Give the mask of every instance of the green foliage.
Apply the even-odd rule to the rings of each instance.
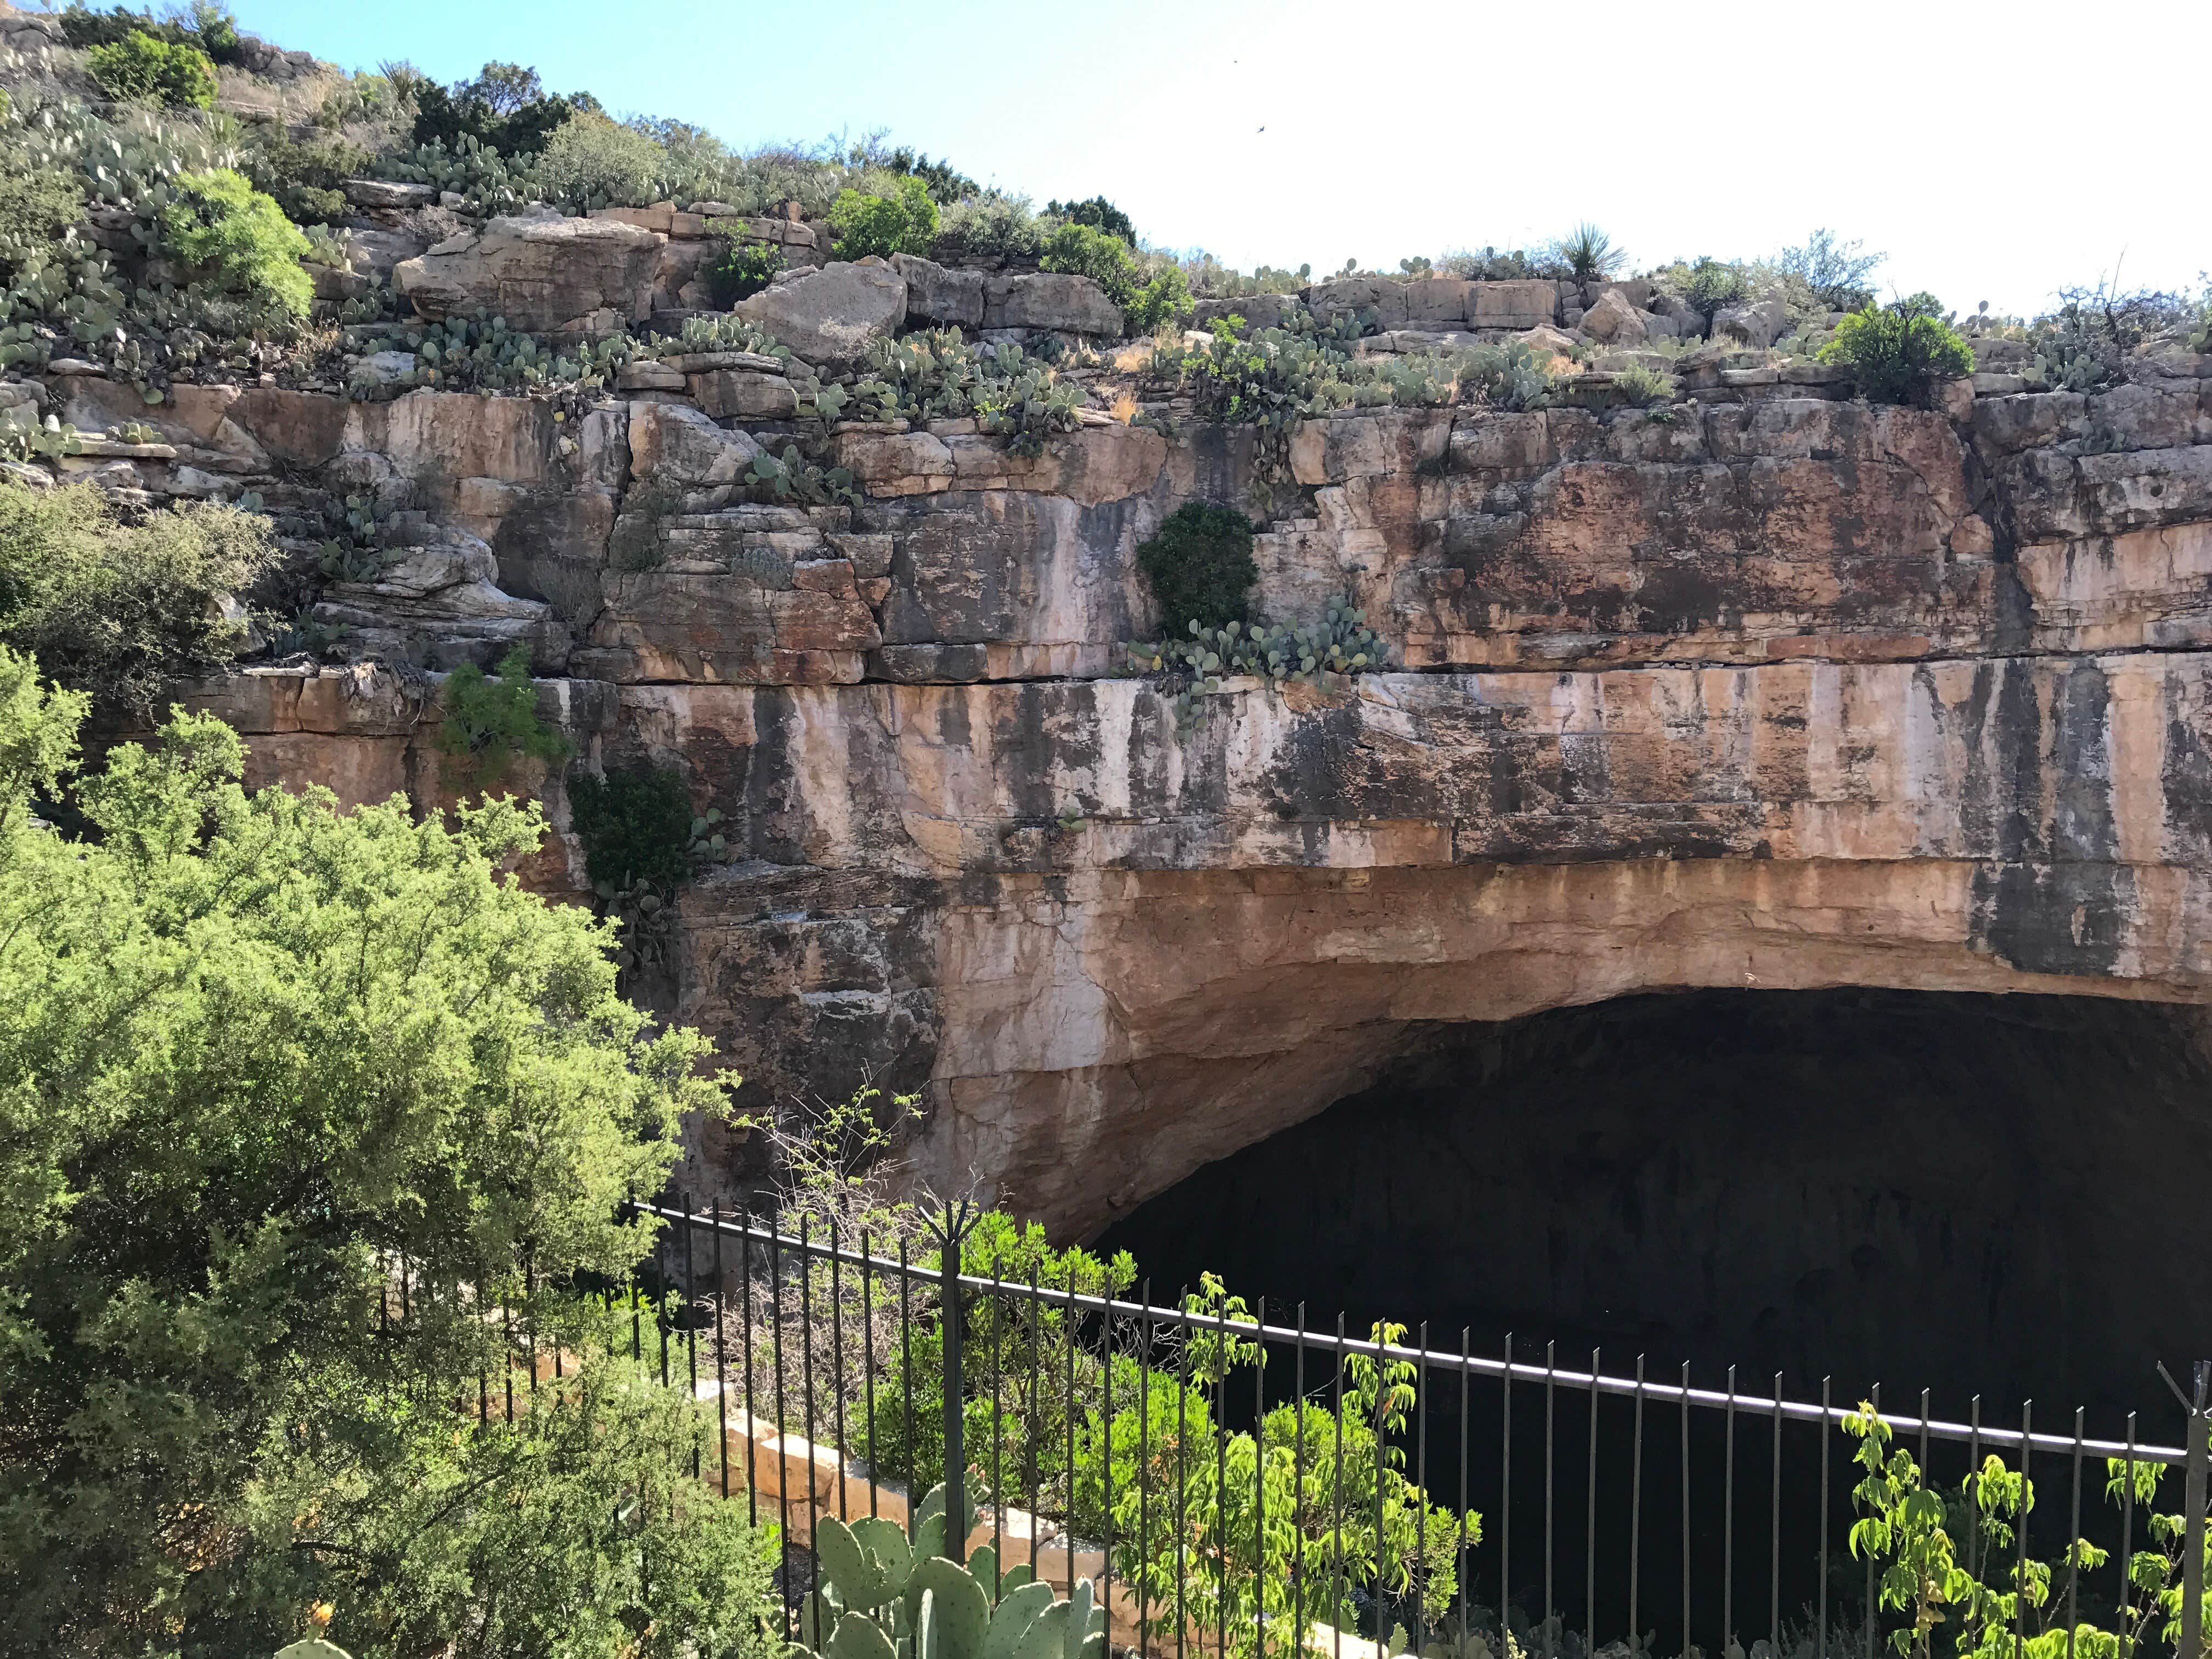
[[[872,137],[853,146],[847,155],[848,165],[857,168],[882,170],[902,177],[912,177],[921,181],[934,201],[943,207],[975,194],[978,188],[975,181],[957,171],[948,161],[935,160],[903,146],[890,149]]]
[[[977,263],[1002,262],[1020,263],[1037,258],[1043,250],[1043,228],[1024,199],[993,191],[961,200],[944,210],[932,254],[940,260]]]
[[[2078,1568],[2084,1579],[2108,1563],[2109,1553],[2077,1537],[2053,1561],[2022,1560],[2018,1534],[2037,1503],[2034,1485],[1990,1454],[1952,1494],[1929,1487],[1913,1457],[1892,1443],[1892,1431],[1869,1402],[1843,1419],[1844,1431],[1857,1442],[1854,1459],[1865,1472],[1851,1495],[1862,1516],[1849,1533],[1850,1553],[1874,1564],[1880,1606],[1903,1616],[1887,1640],[1904,1659],[2112,1659],[2154,1640],[2173,1641],[2179,1632],[2180,1559],[2185,1517],[2152,1509],[2164,1467],[2109,1460],[2107,1498],[2117,1505],[2130,1498],[2144,1510],[2152,1548],[2130,1556],[2124,1577],[2130,1592],[2113,1632],[2087,1622],[2067,1625],[2064,1598],[2053,1593],[2069,1571]]]
[[[501,873],[543,834],[536,811],[503,802],[418,820],[402,798],[343,812],[328,792],[241,791],[240,739],[211,718],[179,715],[151,748],[122,744],[72,794],[94,835],[79,842],[28,823],[27,790],[58,787],[82,702],[25,690],[26,661],[0,653],[0,1646],[11,1652],[221,1656],[268,1651],[297,1637],[313,1603],[335,1603],[332,1640],[375,1652],[582,1653],[769,1652],[751,1626],[764,1572],[735,1505],[708,1515],[687,1458],[704,1425],[681,1393],[646,1387],[591,1302],[543,1287],[625,1274],[647,1247],[647,1224],[617,1218],[625,1193],[654,1188],[673,1162],[681,1115],[722,1109],[695,1033],[659,1031],[615,995],[605,924],[528,895]],[[518,1306],[537,1340],[573,1356],[562,1384],[517,1389],[514,1420],[474,1424],[475,1377],[520,1364],[484,1297]],[[379,1320],[401,1255],[409,1275],[405,1316]]]
[[[1884,261],[1884,254],[1862,255],[1860,240],[1843,241],[1825,228],[1814,229],[1803,246],[1786,249],[1774,261],[1776,270],[1784,278],[1802,283],[1814,300],[1827,311],[1858,311],[1872,302],[1874,295],[1868,279]]]
[[[1741,265],[1701,256],[1689,271],[1681,286],[1680,298],[1701,317],[1709,337],[1718,310],[1741,302],[1749,291],[1746,272]]]
[[[267,520],[221,504],[190,505],[150,514],[133,525],[118,522],[105,495],[90,483],[40,489],[0,480],[0,642],[38,655],[58,682],[94,693],[117,708],[143,715],[174,681],[209,672],[229,659],[243,642],[243,630],[217,611],[216,596],[241,592],[276,562]]]
[[[17,461],[56,458],[81,452],[82,443],[75,427],[50,414],[41,419],[31,405],[16,404],[0,410],[0,457]]]
[[[763,289],[785,267],[781,246],[773,243],[732,240],[709,271],[709,283],[715,305],[725,308]]]
[[[1060,380],[1055,370],[1010,343],[979,348],[967,344],[956,329],[919,332],[871,345],[864,378],[854,387],[856,402],[866,418],[919,420],[974,416],[981,431],[1009,438],[1011,453],[1029,458],[1040,454],[1048,434],[1073,430],[1085,396],[1078,386]]]
[[[1138,240],[1130,217],[1102,195],[1083,201],[1048,202],[1045,212],[1073,225],[1091,227],[1133,248]]]
[[[1458,359],[1459,384],[1462,398],[1505,410],[1518,411],[1542,408],[1550,402],[1556,386],[1544,356],[1522,341],[1513,341],[1497,345],[1477,347]]]
[[[1057,1601],[1049,1585],[1036,1580],[1026,1563],[1001,1572],[994,1547],[982,1545],[964,1565],[942,1553],[948,1527],[945,1492],[941,1486],[927,1494],[915,1512],[915,1536],[911,1540],[895,1522],[873,1516],[847,1524],[826,1515],[816,1522],[815,1546],[827,1585],[808,1596],[799,1620],[804,1646],[834,1659],[1105,1659],[1106,1616],[1088,1579],[1077,1579],[1067,1601]],[[964,1504],[972,1528],[975,1506]]]
[[[281,121],[260,120],[246,127],[246,146],[239,167],[256,188],[273,198],[287,217],[301,225],[340,223],[354,212],[340,187],[345,179],[367,175],[374,161],[369,152],[335,134],[313,134],[304,140],[294,140],[287,125]]]
[[[501,781],[518,756],[556,764],[571,752],[567,741],[538,719],[528,647],[517,644],[501,659],[495,677],[488,677],[474,664],[465,664],[448,675],[444,690],[445,714],[436,746],[453,763],[447,774],[457,794],[483,790]]]
[[[488,215],[517,207],[536,191],[535,177],[526,162],[512,160],[471,133],[462,133],[450,143],[441,138],[418,143],[411,149],[385,159],[379,164],[380,176],[426,185],[464,197],[473,211]]]
[[[1292,678],[1314,683],[1321,672],[1358,673],[1382,667],[1386,652],[1381,638],[1367,626],[1364,611],[1352,606],[1348,594],[1331,602],[1317,625],[1246,626],[1235,620],[1216,629],[1189,623],[1187,638],[1170,635],[1158,642],[1125,644],[1132,672],[1175,674],[1185,681],[1173,700],[1180,724],[1202,718],[1198,695],[1220,690],[1224,676],[1256,676],[1276,684]]]
[[[535,178],[544,199],[578,215],[596,208],[641,206],[663,199],[671,172],[667,153],[654,138],[634,127],[619,125],[598,113],[586,112],[574,114],[553,131],[536,160]]]
[[[1169,515],[1154,535],[1137,548],[1138,562],[1171,626],[1188,622],[1201,629],[1218,629],[1246,618],[1246,597],[1259,578],[1253,554],[1253,527],[1248,517],[1231,507],[1192,501]]]
[[[2112,383],[2124,376],[2125,359],[2154,338],[2171,337],[2187,346],[2202,338],[2208,317],[2204,302],[2184,295],[2149,290],[2123,291],[2101,283],[2094,289],[2073,288],[2060,291],[2058,308],[2036,321],[2029,331],[2037,376],[2052,388],[2087,392]]]
[[[1165,264],[1145,280],[1127,242],[1081,220],[1060,225],[1045,242],[1040,263],[1045,271],[1085,276],[1097,283],[1115,303],[1123,308],[1129,333],[1149,334],[1165,323],[1180,323],[1193,309],[1188,282],[1178,265]]]
[[[899,180],[892,193],[885,195],[866,194],[854,189],[842,190],[830,209],[829,220],[839,258],[854,259],[872,256],[886,258],[899,252],[925,255],[930,252],[939,229],[939,211],[923,179],[909,177]]]
[[[1577,279],[1585,281],[1614,276],[1626,264],[1626,251],[1614,245],[1609,236],[1593,222],[1581,222],[1556,246],[1555,256]]]
[[[585,849],[587,872],[593,881],[621,886],[644,880],[672,887],[688,878],[691,870],[694,813],[680,775],[670,768],[635,767],[599,775],[579,771],[569,775],[568,793],[574,827]]]
[[[453,317],[419,327],[386,331],[362,343],[364,352],[401,350],[413,354],[419,366],[380,388],[388,396],[420,385],[447,390],[514,390],[555,385],[599,386],[609,383],[623,365],[641,353],[636,343],[623,336],[602,341],[577,340],[559,351],[532,334],[510,328],[503,317],[488,317],[480,310],[474,318]]]
[[[109,96],[120,101],[141,101],[172,108],[211,108],[217,89],[214,67],[205,53],[194,46],[170,44],[135,29],[117,42],[91,46],[87,56],[87,70],[96,84]]]
[[[1164,328],[1181,329],[1189,319],[1195,307],[1188,280],[1179,264],[1169,263],[1161,264],[1146,282],[1133,289],[1123,303],[1127,331],[1133,336],[1152,335]]]
[[[84,217],[85,198],[82,187],[68,175],[32,169],[26,156],[0,152],[0,275],[11,274],[33,254],[48,255]]]
[[[586,106],[580,99],[546,95],[536,71],[518,64],[487,63],[474,81],[455,82],[450,88],[426,81],[415,89],[416,112],[410,138],[417,148],[438,144],[449,153],[459,153],[465,140],[512,159],[530,158],[544,148],[550,137]]]
[[[70,45],[81,48],[121,43],[135,32],[167,45],[196,48],[218,64],[235,64],[241,58],[243,43],[228,8],[199,0],[179,15],[161,19],[118,5],[103,13],[75,3],[63,9],[58,20]]]
[[[849,471],[839,466],[824,467],[806,459],[795,444],[787,444],[781,458],[763,447],[750,463],[744,482],[748,485],[766,490],[773,498],[817,505],[857,502],[860,498]]]
[[[1821,361],[1850,365],[1865,395],[1873,401],[1929,407],[1941,382],[1972,372],[1973,357],[1970,344],[1950,325],[1933,296],[1923,293],[1881,307],[1871,307],[1847,316],[1838,325],[1833,339],[1820,351]]]
[[[1626,368],[1615,372],[1612,380],[1613,387],[1633,407],[1644,407],[1672,402],[1678,394],[1679,384],[1675,377],[1641,364],[1633,364]]]
[[[185,261],[206,269],[220,289],[304,317],[313,301],[313,281],[298,263],[309,248],[306,236],[285,217],[274,198],[255,189],[245,176],[228,168],[179,176],[176,197],[163,211],[163,229],[169,246]]]

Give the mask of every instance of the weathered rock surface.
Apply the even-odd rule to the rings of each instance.
[[[447,672],[467,661],[490,669],[516,644],[529,649],[533,666],[540,672],[556,672],[568,665],[569,637],[545,603],[514,598],[497,587],[497,561],[483,541],[458,528],[410,526],[388,538],[396,544],[383,571],[370,583],[334,583],[314,611],[317,620],[348,629],[344,648],[349,655],[377,656]]]
[[[1124,332],[1123,313],[1094,280],[1079,275],[1040,272],[1017,276],[994,275],[984,279],[982,326],[988,329],[1030,329],[1103,337],[1118,337]]]
[[[766,289],[737,303],[732,309],[760,325],[806,362],[822,366],[848,366],[860,362],[872,342],[890,337],[906,319],[908,282],[887,264],[835,262],[818,268],[797,268],[781,272]]]
[[[480,233],[462,233],[394,267],[394,285],[421,315],[434,319],[483,310],[505,317],[512,327],[535,332],[575,332],[599,327],[597,313],[612,313],[611,323],[641,322],[650,314],[663,238],[656,233],[613,221],[547,216],[493,218]]]

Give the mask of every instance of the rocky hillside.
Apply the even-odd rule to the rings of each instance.
[[[2096,337],[2001,328],[1962,340],[1936,317],[1790,286],[1559,272],[1345,276],[1214,293],[1071,218],[1030,257],[945,244],[871,253],[860,210],[684,196],[593,208],[408,176],[392,153],[325,187],[307,311],[280,326],[228,298],[147,195],[207,188],[156,170],[129,200],[88,187],[83,226],[15,270],[0,380],[11,489],[92,483],[128,514],[219,501],[269,515],[283,560],[265,586],[235,670],[189,692],[250,736],[257,780],[446,805],[473,739],[454,688],[507,661],[552,744],[503,766],[499,785],[541,798],[556,831],[525,878],[630,921],[632,990],[710,1033],[765,1109],[883,1085],[921,1096],[924,1170],[980,1184],[1068,1230],[1092,1230],[1198,1165],[1350,1094],[1425,1026],[1681,986],[1881,985],[2212,1000],[2212,357],[2194,320]],[[1283,661],[1163,607],[1145,549],[1191,502],[1231,508],[1251,526],[1240,623],[1305,629]],[[674,777],[695,815],[688,874],[650,891],[605,880],[574,806],[580,779]],[[19,98],[86,97],[82,52],[46,20],[0,12]],[[757,1169],[757,1147],[703,1130],[695,1173],[726,1187]],[[1938,355],[1903,380],[1866,341],[1884,328]],[[83,320],[107,304],[168,318],[148,337]],[[135,133],[151,115],[80,103],[70,119]],[[253,58],[231,100],[279,73]]]

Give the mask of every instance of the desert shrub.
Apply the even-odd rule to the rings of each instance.
[[[1164,262],[1142,284],[1135,288],[1123,304],[1127,330],[1132,336],[1149,335],[1164,327],[1179,328],[1190,319],[1195,307],[1188,280],[1179,264]]]
[[[181,259],[207,270],[216,288],[304,317],[313,301],[313,282],[298,263],[309,248],[306,236],[286,218],[274,198],[255,189],[242,174],[227,168],[181,175],[176,179],[177,196],[162,212],[164,239]]]
[[[277,558],[267,520],[218,504],[186,506],[153,514],[135,525],[119,523],[104,494],[90,483],[40,489],[0,481],[0,642],[39,656],[49,674],[64,686],[94,692],[115,710],[143,714],[176,681],[210,672],[231,659],[244,642],[244,629],[219,613],[218,597],[246,591]]]
[[[340,186],[344,179],[366,174],[374,160],[368,150],[333,133],[317,134],[301,142],[293,139],[284,122],[263,119],[249,124],[239,168],[257,189],[273,198],[287,218],[303,225],[337,223],[351,216],[352,210]]]
[[[1641,364],[1633,364],[1613,375],[1613,386],[1632,406],[1644,407],[1672,401],[1678,392],[1678,383],[1674,376]]]
[[[573,824],[585,850],[587,872],[593,881],[621,888],[642,881],[673,887],[690,874],[693,809],[680,775],[671,769],[641,767],[617,769],[601,775],[582,771],[572,772],[568,784]]]
[[[88,52],[87,70],[101,90],[117,100],[149,102],[173,108],[212,106],[217,88],[214,68],[207,55],[195,46],[168,43],[134,28],[118,41],[94,46]]]
[[[1188,623],[1212,629],[1246,618],[1247,595],[1259,580],[1253,552],[1253,526],[1244,514],[1224,506],[1193,501],[1176,509],[1137,550],[1138,562],[1159,603],[1170,635],[1180,634]]]
[[[708,1498],[689,1461],[713,1420],[629,1360],[629,1329],[563,1285],[621,1281],[648,1249],[652,1224],[617,1217],[621,1200],[665,1179],[684,1114],[726,1109],[696,1033],[655,1028],[616,994],[608,929],[581,909],[535,898],[505,873],[541,841],[543,818],[508,802],[418,819],[401,797],[343,812],[328,792],[242,791],[243,744],[216,720],[179,714],[152,746],[118,745],[97,777],[72,774],[82,697],[40,691],[27,659],[0,654],[0,1650],[27,1655],[264,1655],[299,1635],[314,1603],[335,1604],[330,1638],[360,1653],[463,1652],[671,1659],[682,1651],[766,1659],[762,1551],[736,1505]],[[477,1376],[497,1401],[521,1349],[483,1315],[487,1296],[520,1308],[540,1353],[556,1345],[570,1363],[478,1422]],[[31,823],[32,793],[67,798],[84,839]]]
[[[1556,386],[1544,357],[1524,342],[1513,341],[1494,345],[1478,347],[1458,358],[1457,368],[1461,398],[1512,412],[1542,408],[1548,404]]]
[[[1826,228],[1815,228],[1804,246],[1785,249],[1774,261],[1775,270],[1788,282],[1802,283],[1810,297],[1828,311],[1857,311],[1872,303],[1873,293],[1867,278],[1885,261],[1883,254],[1862,255],[1860,240],[1842,241]]]
[[[1872,401],[1929,407],[1939,383],[1972,372],[1973,361],[1971,345],[1950,325],[1933,296],[1923,292],[1882,307],[1870,307],[1847,316],[1838,325],[1833,339],[1820,350],[1821,361],[1847,364],[1854,370],[1860,389]]]
[[[1023,263],[1036,259],[1043,250],[1043,230],[1025,199],[993,192],[962,200],[944,210],[933,250],[933,256],[943,261],[985,263],[994,261]]]
[[[2102,283],[2094,289],[2073,288],[2060,291],[2057,308],[2033,323],[2028,331],[2039,376],[2055,387],[2081,391],[2104,386],[2121,376],[2126,357],[2155,337],[2172,336],[2186,345],[2202,330],[2202,302],[2182,295],[2148,290],[2123,291]]]
[[[862,414],[872,419],[927,419],[973,416],[982,431],[1009,439],[1009,452],[1026,457],[1039,455],[1048,434],[1073,430],[1085,398],[1079,386],[1060,380],[1055,369],[1010,343],[977,348],[965,342],[956,329],[914,332],[896,341],[875,342],[853,394]]]
[[[517,644],[499,661],[496,676],[487,676],[475,664],[465,664],[448,675],[444,689],[445,717],[437,738],[437,748],[451,763],[447,773],[458,794],[488,788],[502,781],[514,761],[522,756],[556,763],[570,753],[567,741],[538,718],[529,647]]]
[[[1680,297],[1703,320],[1705,333],[1710,337],[1718,310],[1741,302],[1748,290],[1747,278],[1741,265],[1701,257],[1688,272],[1681,286]]]
[[[1116,304],[1126,304],[1134,286],[1131,251],[1126,242],[1086,224],[1072,222],[1060,225],[1046,239],[1040,261],[1041,270],[1049,272],[1084,276],[1097,283]]]
[[[597,113],[585,112],[574,115],[552,133],[538,158],[535,176],[546,200],[580,213],[606,206],[635,207],[660,200],[668,169],[666,153],[653,137],[634,128],[617,124]]]
[[[871,138],[854,146],[848,153],[848,165],[856,168],[878,168],[900,176],[917,179],[925,185],[933,201],[943,207],[976,193],[977,183],[958,171],[947,161],[933,159],[905,147],[886,148],[880,140]]]
[[[1093,228],[1133,247],[1138,240],[1129,216],[1102,195],[1084,201],[1048,202],[1045,212],[1068,223]]]
[[[85,203],[82,189],[69,176],[31,168],[19,155],[0,154],[0,274],[10,273],[32,253],[52,249],[75,227],[82,222]]]
[[[781,249],[773,243],[732,240],[709,271],[709,283],[716,306],[725,308],[765,289],[785,267]]]
[[[1437,260],[1434,268],[1437,274],[1473,281],[1500,281],[1539,279],[1567,274],[1555,252],[1541,251],[1534,252],[1516,249],[1500,250],[1487,246],[1479,250],[1449,250]]]
[[[582,107],[597,107],[582,97],[546,95],[536,71],[515,64],[487,63],[474,80],[456,82],[449,88],[427,80],[415,88],[416,114],[411,129],[411,141],[417,148],[435,143],[456,152],[466,138],[513,160],[534,156],[544,147],[549,138]]]
[[[842,190],[830,209],[829,220],[838,255],[846,260],[873,256],[887,258],[899,252],[925,255],[932,249],[939,225],[939,210],[923,180],[909,177],[900,180],[890,195],[866,194],[854,189]]]
[[[1614,245],[1609,236],[1593,222],[1581,222],[1555,246],[1554,255],[1577,279],[1583,281],[1613,276],[1626,262],[1626,251]]]
[[[464,197],[472,210],[483,215],[510,210],[537,192],[535,175],[529,160],[512,160],[472,137],[465,134],[452,147],[437,140],[380,158],[376,165],[379,176],[424,184]]]
[[[205,0],[195,0],[195,3],[170,16],[159,18],[118,5],[103,13],[75,3],[64,9],[58,20],[70,45],[82,48],[119,43],[132,33],[141,33],[165,44],[198,48],[217,64],[235,64],[242,55],[243,43],[228,9]]]

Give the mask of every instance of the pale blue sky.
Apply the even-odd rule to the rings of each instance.
[[[399,56],[448,81],[495,57],[535,64],[553,89],[590,88],[613,111],[696,121],[738,145],[878,128],[982,179],[1036,198],[1107,194],[1157,246],[1206,248],[1233,264],[1381,265],[1451,247],[1545,240],[1585,217],[1603,225],[1642,264],[1703,252],[1731,258],[1768,252],[1824,224],[1891,255],[1880,279],[1905,291],[1927,288],[1959,310],[2034,311],[2060,286],[2119,270],[2126,285],[2189,286],[2212,261],[2212,219],[2203,211],[2203,67],[2212,47],[2212,5],[2142,0],[2123,6],[1906,4],[1442,4],[1413,0],[1262,4],[1231,0],[1048,3],[633,3],[622,0],[234,0],[243,26],[355,69]]]

